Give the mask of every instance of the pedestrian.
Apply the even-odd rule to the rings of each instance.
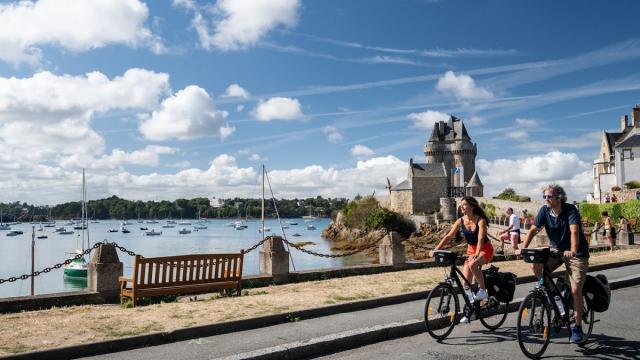
[[[630,231],[630,228],[628,220],[623,216],[621,214],[619,222],[619,231]]]
[[[636,200],[640,200],[640,191],[636,191]]]
[[[567,203],[566,191],[559,185],[553,184],[546,187],[543,191],[544,206],[539,209],[534,223],[528,232],[522,248],[527,248],[535,235],[544,227],[549,240],[551,248],[564,253],[562,258],[550,258],[546,265],[549,270],[553,271],[564,263],[566,270],[566,274],[570,283],[575,317],[575,325],[571,332],[570,343],[583,343],[584,335],[582,330],[583,302],[582,289],[585,281],[589,262],[589,252],[588,243],[585,237],[579,212],[575,206]],[[542,275],[544,264],[533,264],[533,272],[539,279]],[[521,250],[517,250],[515,254],[520,255]]]
[[[618,200],[617,196],[614,194],[616,193],[612,194],[611,198],[611,202],[614,203],[616,203]]]
[[[610,248],[610,253],[614,253],[613,252],[615,246],[616,236],[616,231],[611,219],[609,216],[608,211],[604,210],[601,214],[603,218],[603,236],[608,240]]]
[[[500,254],[504,254],[504,244],[506,240],[510,240],[511,246],[515,252],[518,248],[518,244],[520,240],[520,227],[521,229],[520,219],[514,212],[512,208],[507,208],[507,215],[509,216],[509,220],[508,227],[504,230],[500,232],[500,250],[496,253]]]
[[[606,194],[605,197],[605,203],[609,203],[611,202],[611,198],[609,194]]]
[[[471,282],[474,277],[479,288],[475,296],[464,281],[464,290],[469,299],[482,300],[487,298],[488,294],[485,285],[484,277],[481,270],[482,265],[489,263],[493,259],[494,250],[487,236],[488,220],[486,215],[474,197],[463,197],[460,204],[460,209],[462,213],[462,217],[458,218],[449,231],[429,254],[429,257],[433,257],[434,251],[440,249],[447,244],[455,237],[456,233],[461,232],[468,244],[466,254],[469,258],[464,262],[463,275]],[[470,321],[464,316],[459,322],[466,323]]]

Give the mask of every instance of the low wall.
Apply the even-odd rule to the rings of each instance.
[[[506,215],[506,211],[509,207],[513,208],[515,214],[521,217],[523,216],[522,211],[526,209],[529,215],[535,216],[540,208],[544,205],[544,200],[533,200],[529,202],[520,202],[505,200],[496,199],[484,197],[476,198],[481,203],[491,204],[495,206],[496,210],[496,215],[499,216]]]
[[[623,202],[631,200],[636,200],[637,198],[637,192],[640,192],[640,189],[633,189],[629,190],[625,190],[610,192],[610,194],[615,194],[617,198],[617,202]],[[604,196],[603,194],[603,198],[604,200]]]

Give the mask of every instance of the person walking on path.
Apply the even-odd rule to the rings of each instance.
[[[616,230],[608,213],[605,209],[601,214],[603,218],[603,226],[604,230],[602,235],[608,240],[610,248],[610,253],[612,253],[614,249],[615,245],[616,237]]]
[[[514,213],[513,209],[509,207],[507,210],[507,214],[509,217],[509,223],[508,228],[500,232],[500,250],[496,253],[500,254],[504,254],[504,244],[507,239],[510,240],[514,253],[518,248],[518,244],[520,240],[520,229],[521,225],[520,222],[520,218]]]
[[[609,203],[611,202],[611,198],[609,194],[606,194],[605,197],[605,203]]]
[[[623,216],[621,214],[619,224],[619,231],[630,231],[630,228],[628,220]]]
[[[463,215],[461,218],[457,219],[449,231],[437,245],[434,249],[429,252],[429,257],[433,257],[435,251],[448,244],[458,231],[461,231],[468,245],[466,255],[470,257],[464,262],[463,274],[471,283],[473,276],[478,284],[479,288],[475,296],[468,287],[464,289],[469,299],[482,300],[486,299],[488,295],[485,284],[484,277],[481,270],[482,265],[489,263],[493,259],[494,250],[487,236],[488,221],[486,215],[474,197],[463,197],[460,204],[460,208]],[[469,321],[465,316],[460,321],[464,323]]]
[[[589,261],[588,243],[584,234],[579,213],[575,205],[568,204],[566,193],[561,186],[553,184],[546,187],[543,191],[543,198],[546,204],[540,208],[533,224],[529,231],[523,244],[523,248],[527,248],[535,235],[544,227],[550,242],[551,247],[563,253],[563,258],[551,258],[546,265],[551,272],[564,263],[571,287],[572,298],[575,311],[575,325],[571,332],[570,343],[582,343],[585,337],[582,330],[583,302],[582,290],[586,277]],[[541,278],[544,264],[533,264],[533,271],[536,277]],[[517,250],[515,254],[520,255],[521,250]]]

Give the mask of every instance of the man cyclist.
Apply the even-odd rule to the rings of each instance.
[[[571,332],[570,343],[583,343],[584,336],[582,329],[583,302],[582,291],[588,268],[589,250],[587,241],[583,231],[579,212],[575,206],[567,203],[566,193],[561,186],[553,184],[546,187],[543,191],[543,197],[546,205],[540,208],[535,219],[535,223],[529,231],[523,244],[523,248],[527,248],[535,235],[544,227],[550,242],[550,247],[563,252],[563,258],[550,258],[547,265],[552,272],[564,263],[571,286],[571,290],[575,314],[575,325]],[[539,278],[542,276],[544,264],[533,264],[534,275]],[[516,255],[520,255],[521,250],[516,250]]]

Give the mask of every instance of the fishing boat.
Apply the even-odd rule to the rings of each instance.
[[[184,227],[182,227],[178,232],[178,234],[190,234],[191,232],[191,230],[189,230]]]

